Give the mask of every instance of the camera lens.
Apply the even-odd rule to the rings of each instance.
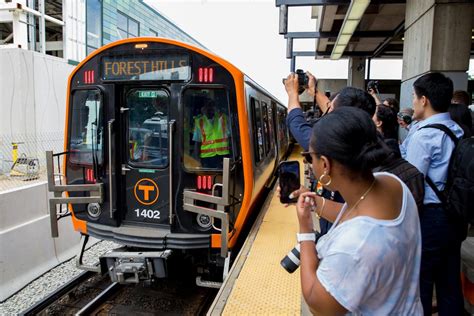
[[[280,263],[281,265],[287,272],[292,273],[299,267],[300,263],[300,244],[298,244],[291,250],[290,250],[288,254],[282,259]]]
[[[281,265],[287,272],[292,273],[299,267],[300,263],[300,244],[298,243],[294,248],[290,250],[286,256],[282,259],[280,263]],[[314,232],[316,240],[316,244],[321,235],[319,232],[316,231]]]

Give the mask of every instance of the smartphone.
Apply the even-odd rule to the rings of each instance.
[[[280,193],[280,203],[295,203],[297,200],[297,198],[290,199],[289,195],[296,190],[300,189],[300,167],[298,161],[285,161],[280,163],[279,168],[279,185],[281,190]]]

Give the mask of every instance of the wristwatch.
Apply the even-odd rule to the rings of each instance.
[[[302,242],[303,241],[311,241],[315,242],[316,241],[316,237],[315,233],[297,233],[297,239],[298,243]]]

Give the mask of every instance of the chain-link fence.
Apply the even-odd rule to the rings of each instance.
[[[0,192],[42,181],[46,181],[46,165],[45,152],[52,149],[55,153],[63,151],[64,141],[64,134],[61,132],[47,132],[49,133],[31,134],[0,135]]]

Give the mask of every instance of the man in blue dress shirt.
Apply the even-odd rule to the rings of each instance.
[[[371,118],[374,114],[376,109],[376,104],[374,99],[368,92],[352,87],[346,87],[342,89],[332,101],[326,96],[324,92],[317,89],[317,80],[311,73],[307,72],[309,80],[307,91],[309,95],[314,96],[314,100],[324,115],[337,107],[346,106],[357,107],[367,112]],[[289,97],[287,123],[291,133],[298,143],[302,146],[305,151],[309,151],[309,142],[311,137],[314,121],[311,123],[307,121],[305,117],[299,101],[299,96],[294,89],[290,88],[290,80],[285,84]],[[325,198],[340,203],[344,203],[342,197],[338,192],[334,192],[322,189],[322,185],[315,188],[316,192]],[[333,224],[321,217],[319,220],[321,236],[326,234]],[[292,73],[286,78],[295,80],[295,74]]]
[[[460,251],[461,243],[466,235],[467,225],[449,216],[435,193],[425,180],[425,194],[423,204],[423,208],[420,212],[420,220],[422,236],[422,255],[420,277],[420,293],[425,315],[431,315],[432,304],[433,286],[436,286],[437,303],[439,315],[463,315],[463,300],[460,277]],[[418,168],[420,172],[432,179],[438,190],[442,191],[446,183],[449,164],[455,144],[445,132],[435,128],[423,128],[431,124],[442,124],[446,126],[459,138],[463,136],[463,131],[450,117],[448,110],[453,92],[453,84],[451,80],[440,73],[429,73],[416,80],[413,85],[413,99],[414,119],[420,121],[406,141],[406,151],[403,158]]]

